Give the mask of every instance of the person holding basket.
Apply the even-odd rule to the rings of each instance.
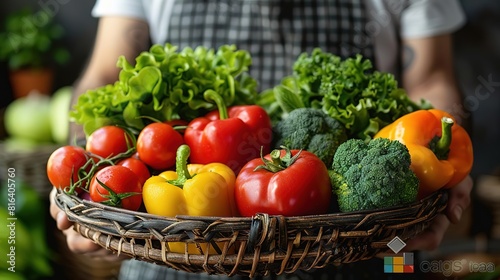
[[[117,58],[122,55],[131,62],[139,53],[148,49],[151,44],[163,44],[168,42],[181,48],[200,46],[215,48],[224,44],[236,44],[238,48],[248,50],[253,58],[249,72],[259,83],[259,91],[271,88],[292,71],[292,65],[298,55],[317,47],[345,58],[360,54],[372,61],[377,70],[394,74],[412,100],[427,99],[435,107],[450,112],[463,126],[469,121],[462,105],[462,96],[453,72],[452,33],[460,28],[465,22],[464,14],[457,0],[426,0],[404,1],[378,0],[331,0],[323,1],[283,0],[233,1],[217,0],[201,1],[155,0],[147,1],[125,0],[97,0],[92,13],[99,21],[95,44],[88,65],[75,85],[73,104],[78,96],[88,90],[112,83],[117,80],[119,70],[116,66]],[[445,212],[437,216],[431,226],[427,230],[408,242],[405,250],[432,250],[437,248],[450,224],[459,223],[463,212],[469,206],[473,180],[469,176],[450,191],[449,203]],[[228,277],[199,274],[191,274],[135,260],[123,261],[119,279],[225,279]],[[51,194],[50,213],[65,236],[70,251],[102,258],[117,258],[107,251],[73,230],[72,224],[54,202],[55,188]],[[82,128],[71,124],[71,143],[84,138]],[[287,278],[304,277],[298,274],[280,277]]]

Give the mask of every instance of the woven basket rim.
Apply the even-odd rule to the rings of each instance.
[[[297,219],[311,219],[324,218],[347,217],[351,216],[354,217],[361,217],[365,218],[367,216],[376,214],[381,212],[404,211],[421,204],[425,201],[434,199],[439,196],[444,196],[443,199],[447,200],[448,191],[443,189],[435,192],[419,200],[406,204],[368,210],[362,210],[346,212],[340,212],[320,214],[296,216],[282,216],[285,218],[290,220]],[[104,204],[83,199],[74,195],[70,195],[59,189],[56,191],[60,195],[66,195],[79,202],[90,207],[100,208],[104,211],[108,211],[140,216],[146,218],[153,219],[168,220],[170,221],[179,219],[179,218],[192,220],[223,219],[221,220],[236,219],[246,221],[251,221],[253,217],[236,216],[234,217],[208,216],[200,216],[178,215],[174,217],[170,217],[162,216],[145,212],[137,211],[110,206]],[[56,200],[58,207],[64,211],[64,208],[61,202]],[[281,216],[283,215],[269,215],[272,216]],[[267,214],[265,213],[257,213],[260,214]]]
[[[346,263],[369,259],[388,249],[387,243],[397,235],[404,241],[423,231],[437,214],[441,213],[447,206],[448,190],[442,190],[409,205],[366,211],[317,215],[287,217],[276,215],[258,214],[253,217],[220,217],[186,216],[166,217],[108,206],[98,203],[84,200],[74,195],[69,195],[58,189],[55,201],[57,206],[65,211],[69,219],[75,222],[75,229],[83,236],[94,241],[98,245],[114,253],[188,272],[205,272],[210,274],[239,275],[250,276],[287,273],[314,268],[319,268],[336,263]],[[169,246],[176,243],[184,244],[184,251],[175,251]],[[188,247],[195,245],[199,253],[189,252]]]

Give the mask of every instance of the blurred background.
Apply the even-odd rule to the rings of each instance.
[[[482,0],[461,0],[468,19],[466,26],[456,33],[454,40],[456,68],[459,83],[465,95],[464,103],[471,112],[472,127],[471,131],[475,152],[475,163],[471,174],[475,182],[471,208],[467,210],[461,223],[453,226],[439,249],[422,257],[438,259],[453,255],[462,254],[487,259],[495,252],[500,252],[500,168],[500,90],[500,1]],[[43,166],[37,166],[36,162],[43,164],[51,151],[58,142],[55,136],[23,144],[25,146],[14,145],[12,149],[36,148],[29,154],[18,152],[7,153],[7,143],[2,144],[0,153],[2,174],[10,167],[16,167],[17,178],[28,178],[21,183],[33,197],[26,196],[17,208],[27,207],[25,225],[28,233],[40,232],[41,237],[31,236],[31,242],[26,249],[33,255],[40,255],[40,263],[28,265],[26,269],[33,279],[52,279],[59,276],[65,279],[111,279],[116,272],[119,264],[102,264],[70,253],[66,247],[48,214],[48,187],[44,171],[42,175],[38,170],[43,170]],[[67,96],[68,89],[78,77],[85,65],[92,48],[97,22],[90,14],[94,1],[47,0],[49,1],[9,0],[0,2],[0,30],[4,31],[6,18],[28,7],[36,16],[34,20],[45,20],[47,15],[39,11],[45,11],[53,21],[54,29],[41,31],[42,35],[52,34],[55,39],[54,45],[60,48],[49,57],[51,61],[47,65],[52,67],[52,83],[48,85],[45,94],[49,99],[36,99],[38,108],[43,104],[55,103],[55,95]],[[0,139],[8,138],[4,124],[4,111],[18,96],[23,94],[10,78],[12,68],[23,63],[34,62],[34,58],[27,54],[14,60],[0,61]],[[37,238],[45,239],[48,246],[35,246]],[[34,35],[39,35],[29,26],[16,26],[23,31],[29,30]],[[1,183],[4,196],[6,188],[5,175]],[[10,51],[1,46],[0,53]],[[7,43],[5,39],[0,41],[0,45]],[[0,279],[11,279],[2,277],[0,272]],[[21,84],[28,84],[25,79]],[[42,44],[46,38],[41,37]]]

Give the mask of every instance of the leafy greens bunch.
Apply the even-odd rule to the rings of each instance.
[[[203,95],[205,91],[212,90],[218,93],[224,99],[226,106],[242,104],[254,104],[257,97],[257,82],[246,72],[251,64],[251,58],[249,53],[243,50],[239,50],[233,45],[224,45],[216,50],[203,47],[178,49],[178,47],[167,44],[163,46],[157,44],[136,57],[135,65],[131,65],[122,55],[117,62],[117,67],[121,68],[118,80],[114,83],[90,90],[81,95],[70,113],[72,121],[82,125],[87,136],[96,129],[105,125],[113,124],[126,126],[132,129],[140,130],[152,120],[167,121],[175,119],[191,120],[216,108],[215,104],[204,99]]]
[[[339,57],[316,48],[309,54],[304,52],[296,60],[293,67],[293,74],[284,78],[281,83],[272,89],[264,92],[258,103],[266,108],[274,121],[284,118],[294,109],[308,107],[321,109],[329,115],[343,124],[347,130],[348,137],[369,140],[382,128],[401,116],[418,109],[431,108],[430,104],[423,99],[419,105],[410,100],[405,90],[399,87],[396,78],[391,74],[372,70],[372,62],[359,55],[343,60]]]

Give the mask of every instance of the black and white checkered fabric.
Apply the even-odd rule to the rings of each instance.
[[[248,50],[252,56],[252,65],[249,73],[260,83],[259,89],[263,90],[277,85],[284,76],[291,74],[293,63],[301,52],[310,52],[313,48],[317,47],[345,58],[360,53],[365,57],[373,60],[373,46],[369,36],[366,36],[365,28],[367,24],[367,18],[363,0],[202,0],[176,0],[172,12],[166,41],[183,48],[202,45],[207,47],[216,48],[224,44],[236,44],[238,48]]]

